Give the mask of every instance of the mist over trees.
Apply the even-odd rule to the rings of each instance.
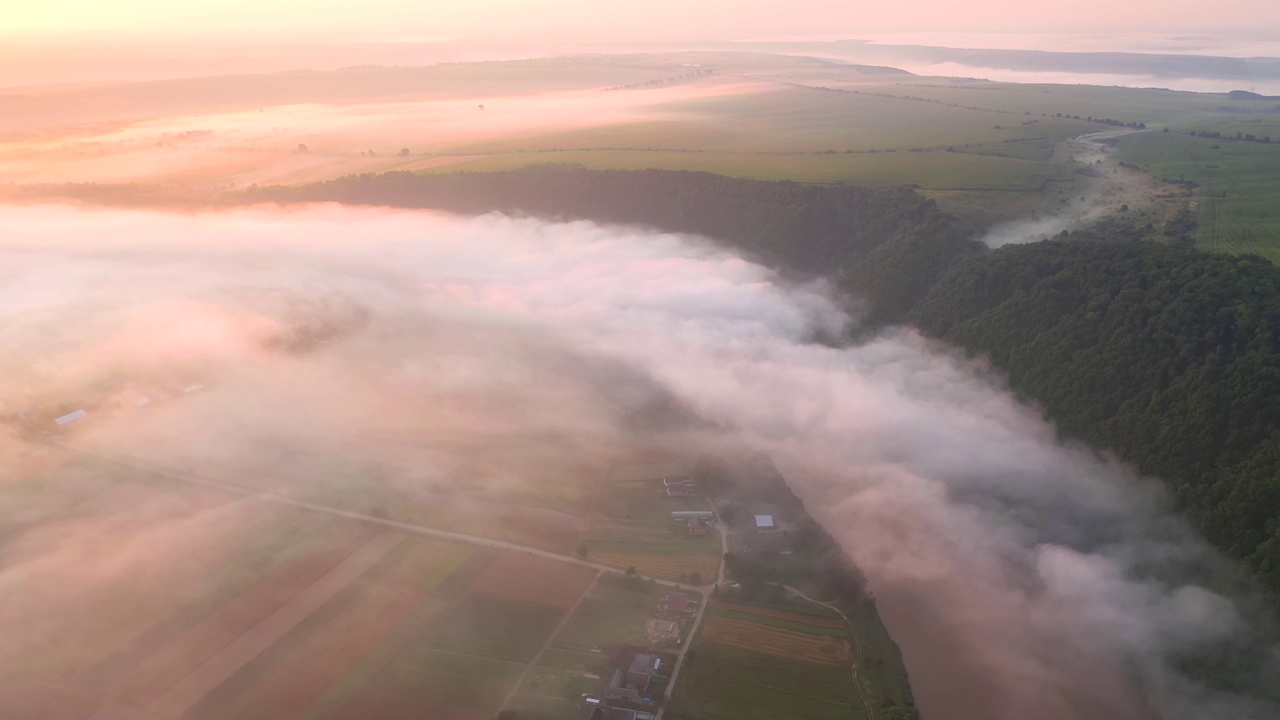
[[[1274,591],[1280,591],[1280,411],[1274,399],[1280,396],[1280,270],[1260,257],[1232,257],[1141,242],[1057,242],[1008,247],[963,265],[944,278],[910,314],[911,321],[929,333],[985,355],[1007,372],[1014,389],[1042,404],[1063,433],[1116,452],[1145,472],[1167,481],[1183,511],[1214,545],[1245,563]]]
[[[701,172],[654,170],[628,171],[589,170],[570,166],[535,166],[521,171],[424,175],[402,172],[353,176],[300,187],[268,187],[249,193],[250,198],[281,201],[322,201],[439,209],[462,213],[502,212],[553,219],[585,219],[598,222],[655,226],[664,231],[703,235],[727,242],[750,259],[788,271],[829,277],[868,303],[867,314],[873,322],[892,320],[908,310],[940,275],[961,258],[979,253],[983,246],[972,239],[975,229],[909,188],[881,190],[838,185],[822,186],[783,181],[750,181]]]
[[[1280,396],[1280,271],[1262,258],[1216,255],[1138,240],[1127,224],[1110,223],[1084,240],[1064,238],[989,252],[973,239],[977,230],[908,188],[882,190],[734,179],[701,172],[591,170],[544,166],[514,172],[417,175],[406,173],[355,176],[298,188],[263,188],[249,197],[280,201],[328,201],[441,209],[466,213],[495,211],[555,218],[638,224],[713,237],[777,268],[833,279],[846,292],[865,301],[868,324],[909,321],[928,333],[989,357],[1021,395],[1042,405],[1064,434],[1112,451],[1168,484],[1180,509],[1218,549],[1243,562],[1272,593],[1280,592],[1280,408],[1272,399]]]

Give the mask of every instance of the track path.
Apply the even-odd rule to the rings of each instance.
[[[654,716],[654,720],[662,720],[666,708],[669,704],[676,685],[679,674],[683,668],[686,656],[695,638],[711,599],[710,593],[699,590],[701,601],[698,611],[682,646],[678,653],[659,708]],[[725,557],[728,553],[728,527],[721,520],[713,502],[711,502],[712,509],[716,514],[717,525],[719,529],[722,549],[717,580],[710,587],[715,588],[726,579]]]
[[[856,628],[844,611],[832,602],[825,602],[812,598],[796,588],[783,585],[785,589],[811,603],[825,607],[834,611],[841,617],[848,626],[854,647],[855,655],[852,665],[852,677],[859,697],[866,711],[866,719],[874,720],[877,716],[868,697],[864,686],[859,676],[859,669],[862,659],[862,654]]]
[[[595,586],[602,573],[598,571],[595,576],[587,586],[574,604],[566,613],[561,621],[526,667],[524,671],[513,686],[500,707],[499,712],[506,709],[521,687],[529,674],[563,629],[568,623],[579,607]]]
[[[397,545],[404,541],[404,536],[393,533],[382,533],[367,541],[336,566],[255,626],[241,635],[189,674],[148,706],[145,717],[162,718],[176,718],[182,716],[210,692],[275,643],[380,560]]]

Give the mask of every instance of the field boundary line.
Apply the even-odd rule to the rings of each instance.
[[[809,602],[826,607],[838,613],[848,626],[853,645],[854,655],[852,666],[852,677],[857,693],[865,708],[867,720],[874,720],[878,717],[873,709],[859,675],[859,667],[863,658],[860,643],[856,626],[841,609],[832,602],[825,602],[817,600],[792,587],[783,585],[783,587]]]
[[[511,542],[383,518],[355,511],[314,503],[221,480],[216,480],[188,472],[177,471],[116,453],[76,447],[51,439],[47,444],[74,453],[89,455],[136,470],[144,470],[175,481],[255,498],[261,500],[391,528],[419,535],[479,546],[503,549],[572,564],[598,571],[623,574],[623,569],[581,559],[577,557],[531,547]],[[699,586],[656,578],[647,578],[660,585],[681,590],[704,590],[712,587],[714,582]]]
[[[595,586],[603,571],[598,571],[584,589],[575,603],[566,613],[564,617],[528,664],[498,709],[498,713],[505,710],[520,689],[527,677],[546,651],[553,643],[556,638],[573,617],[579,607]]]
[[[149,705],[146,713],[148,717],[173,718],[182,716],[208,694],[273,645],[385,556],[393,548],[405,540],[401,534],[385,533],[369,539],[336,566],[267,617],[241,635],[204,663],[198,667]]]

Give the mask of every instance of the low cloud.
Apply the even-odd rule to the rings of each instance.
[[[1247,676],[1231,695],[1201,687],[1182,672],[1180,660],[1206,648],[1247,642],[1256,631],[1248,602],[1210,591],[1202,578],[1224,564],[1170,513],[1159,485],[1078,447],[1063,445],[1036,410],[1017,401],[986,366],[903,327],[854,346],[839,348],[813,342],[851,324],[826,285],[794,285],[703,240],[593,224],[314,206],[193,214],[30,207],[0,209],[0,408],[7,430],[2,461],[38,470],[50,461],[33,441],[53,438],[93,452],[328,502],[385,502],[437,492],[441,504],[493,518],[506,518],[501,491],[583,472],[639,438],[688,454],[728,444],[769,454],[811,511],[862,568],[896,639],[905,651],[919,705],[929,718],[1269,718]],[[113,577],[82,581],[55,569],[76,567],[75,542],[40,552],[29,542],[0,549],[0,588],[30,586],[64,612],[86,607]],[[58,650],[23,627],[52,627],[44,607],[0,591],[0,627],[28,654]],[[92,553],[164,559],[154,540],[128,529],[71,525],[66,536],[118,540]],[[628,420],[657,407],[668,411],[664,427],[637,431]],[[575,532],[576,517],[551,508],[539,520]],[[89,415],[60,435],[52,419],[80,407]],[[15,652],[0,652],[0,668],[16,662]],[[234,506],[241,523],[261,522]]]

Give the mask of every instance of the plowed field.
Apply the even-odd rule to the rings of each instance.
[[[799,661],[831,666],[848,664],[851,660],[850,645],[846,639],[815,635],[744,621],[711,616],[707,620],[701,633],[706,639],[721,644]]]
[[[751,605],[728,602],[716,602],[713,608],[728,610],[784,620],[791,622],[819,627],[837,629],[847,629],[847,624],[839,618],[828,618]]]

